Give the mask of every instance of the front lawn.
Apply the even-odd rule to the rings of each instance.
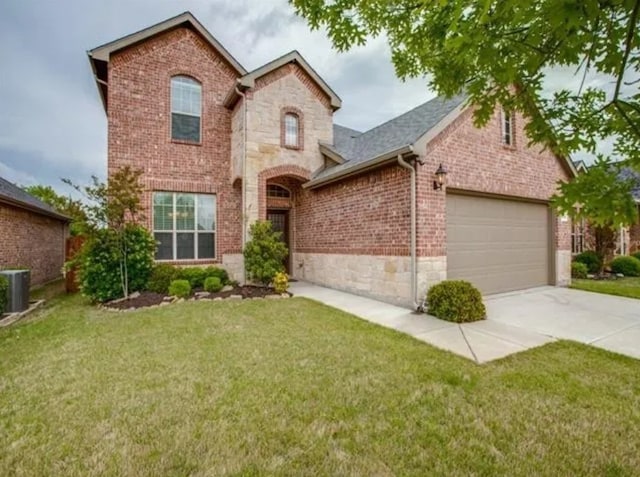
[[[575,279],[572,280],[571,288],[594,292],[640,299],[640,278],[632,277],[619,278],[621,279],[611,280]]]
[[[482,366],[434,348],[416,340],[305,299],[192,302],[132,313],[116,313],[89,308],[79,296],[54,300],[27,322],[0,330],[0,475],[122,475],[126,476],[209,475],[633,475],[640,467],[639,437],[640,421],[640,361],[574,343],[559,342]]]

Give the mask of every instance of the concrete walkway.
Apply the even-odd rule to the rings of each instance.
[[[483,363],[554,341],[553,337],[511,325],[490,320],[460,325],[441,320],[428,315],[416,314],[405,308],[304,282],[291,282],[290,291],[296,296],[301,296],[313,299],[357,316],[368,321],[408,334],[420,340],[442,349],[455,353],[479,363]]]

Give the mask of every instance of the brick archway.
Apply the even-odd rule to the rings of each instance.
[[[267,207],[266,188],[267,181],[279,177],[290,177],[299,180],[301,183],[309,181],[311,177],[310,171],[302,167],[295,165],[281,165],[266,169],[259,173],[258,180],[259,193],[258,195],[259,217],[260,220],[265,220]]]

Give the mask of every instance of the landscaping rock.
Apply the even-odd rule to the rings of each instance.
[[[228,298],[228,299],[233,300],[241,300],[243,298],[242,295],[230,295]]]
[[[136,292],[130,294],[128,298],[130,299],[134,299],[140,297],[140,292],[136,291]]]
[[[620,278],[624,278],[624,274],[620,273],[618,273],[617,272],[616,277]]]
[[[229,285],[225,285],[221,290],[221,292],[227,292],[233,290],[233,286]]]
[[[281,299],[282,297],[281,295],[277,294],[270,294],[263,297],[266,299]]]
[[[160,303],[159,306],[162,306],[169,305],[172,303],[168,301],[164,301]]]
[[[594,279],[595,277],[595,275],[593,274],[587,274],[587,278],[590,279]]]
[[[221,297],[217,297],[212,300],[214,301],[221,301],[224,299]]]
[[[195,293],[195,297],[198,298],[207,297],[209,294],[209,292],[203,291],[201,292],[197,292]]]

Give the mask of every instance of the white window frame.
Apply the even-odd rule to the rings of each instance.
[[[571,234],[572,250],[572,254],[578,254],[584,252],[585,238],[585,233],[586,223],[585,219],[580,219],[572,224]],[[575,233],[577,229],[579,232]],[[578,236],[580,239],[578,243]]]
[[[188,142],[196,144],[200,144],[202,141],[202,102],[203,98],[202,89],[202,84],[196,79],[186,75],[176,75],[171,77],[170,82],[170,132],[171,140],[175,141]],[[197,88],[200,98],[200,107],[198,113],[196,114],[190,111],[189,112],[185,111],[174,110],[174,81],[184,87],[196,89]],[[197,141],[181,138],[173,138],[173,114],[195,117],[199,118],[199,126],[198,139]],[[180,82],[183,79],[189,80],[185,82]]]
[[[501,116],[501,134],[502,144],[509,147],[514,147],[514,138],[513,117],[513,113],[512,113],[504,109],[503,108]]]
[[[172,259],[153,259],[158,262],[206,261],[217,260],[218,251],[217,242],[218,235],[217,230],[218,217],[217,210],[217,194],[202,194],[187,192],[159,191],[153,191],[152,200],[152,215],[153,219],[152,232],[155,241],[155,233],[172,233]],[[172,194],[172,230],[156,230],[155,225],[155,205],[153,196],[157,193],[164,194]],[[177,230],[177,218],[176,209],[177,195],[191,195],[195,197],[194,204],[194,222],[195,230]],[[198,196],[203,196],[212,197],[214,201],[214,226],[213,230],[197,230],[198,216],[198,209],[199,205]],[[189,233],[194,235],[194,258],[177,258],[177,233]],[[214,257],[199,258],[198,241],[198,237],[199,233],[208,234],[213,234],[214,248]]]
[[[300,118],[298,114],[291,112],[286,112],[284,116],[284,145],[288,147],[296,148],[300,148]],[[295,127],[290,131],[288,122],[288,118],[293,118],[295,121]],[[290,138],[294,138],[294,143],[290,143]],[[295,136],[292,135],[295,133]]]

